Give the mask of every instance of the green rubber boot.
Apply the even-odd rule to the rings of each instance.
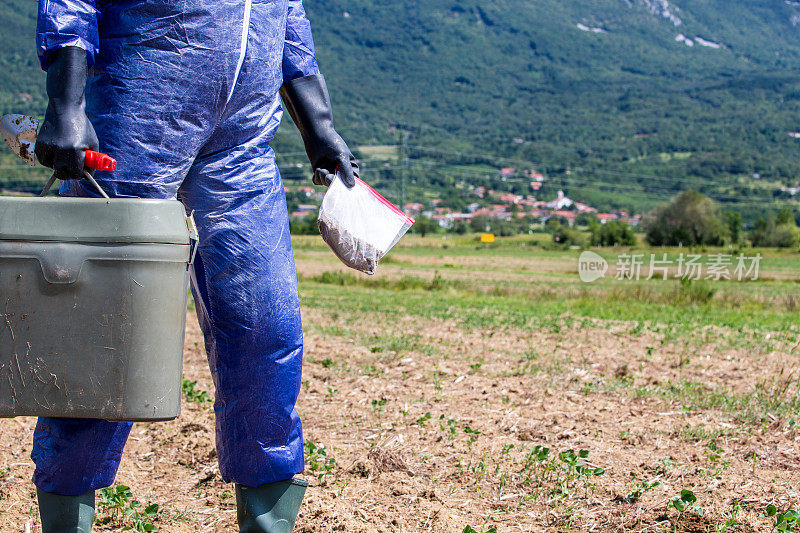
[[[95,492],[91,491],[79,496],[62,496],[43,491],[37,488],[37,496],[43,533],[90,533],[94,521],[95,505]]]
[[[251,488],[236,484],[235,488],[237,508],[237,520],[239,527],[239,533],[290,533],[294,527],[301,503],[308,485],[306,481],[296,478],[267,484],[255,488]]]

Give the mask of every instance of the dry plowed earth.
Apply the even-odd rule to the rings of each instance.
[[[800,439],[796,369],[800,352],[795,334],[708,326],[681,335],[658,325],[595,318],[532,320],[524,327],[499,327],[421,313],[338,312],[336,291],[328,302],[304,297],[305,367],[298,408],[304,423],[309,488],[296,530],[302,532],[464,531],[535,532],[589,531],[768,532],[776,519],[763,516],[770,503],[780,512],[800,507]],[[152,523],[165,532],[236,531],[233,487],[222,480],[216,463],[213,408],[183,396],[183,414],[175,421],[135,425],[116,482],[129,486],[140,505],[160,504]],[[0,532],[39,531],[30,457],[33,418],[0,420]],[[189,312],[184,377],[197,382],[191,399],[214,393],[195,316]],[[99,532],[137,526],[134,514],[114,516],[106,504],[98,504]],[[403,293],[355,288],[352,297],[391,298]],[[691,490],[681,510],[668,502]],[[461,297],[452,292],[430,292],[431,299]],[[318,295],[328,290],[322,282],[305,286]]]

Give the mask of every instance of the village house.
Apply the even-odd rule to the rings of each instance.
[[[505,178],[510,177],[516,174],[517,170],[515,168],[505,167],[507,168],[502,168],[499,173],[500,178]]]
[[[471,192],[471,193],[476,196],[483,199],[486,193],[486,188],[481,186],[473,188]]]
[[[577,202],[575,202],[575,208],[580,212],[592,213],[596,213],[597,211],[598,210],[594,208],[585,204]]]
[[[601,223],[601,224],[605,224],[610,221],[619,219],[618,215],[609,213],[598,213],[597,217]]]
[[[546,207],[553,210],[561,210],[572,207],[574,202],[570,198],[566,197],[563,191],[559,190],[557,194],[557,198],[550,202],[546,203]]]
[[[557,218],[561,218],[565,219],[570,227],[574,226],[578,213],[574,211],[557,210],[550,213],[551,217]]]

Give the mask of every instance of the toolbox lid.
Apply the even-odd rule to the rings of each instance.
[[[102,243],[144,243],[189,244],[189,234],[184,206],[178,200],[138,199],[125,198],[117,199],[60,197],[20,197],[0,196],[0,240]]]

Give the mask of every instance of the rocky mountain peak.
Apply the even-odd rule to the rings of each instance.
[[[668,0],[623,0],[630,5],[638,4],[644,7],[654,15],[665,18],[675,26],[679,26],[684,22],[676,15],[677,9],[670,5]]]

